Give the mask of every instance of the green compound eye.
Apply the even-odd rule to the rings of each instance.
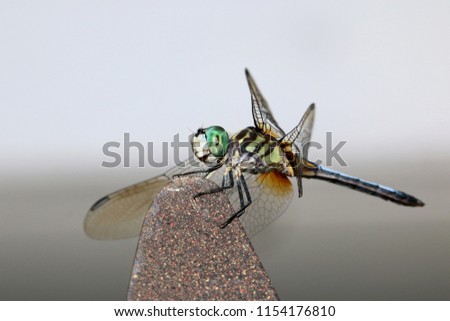
[[[206,140],[210,151],[212,155],[219,158],[224,157],[226,153],[228,148],[229,138],[228,134],[222,127],[218,126],[212,126],[205,129]]]

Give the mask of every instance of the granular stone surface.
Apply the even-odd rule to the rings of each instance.
[[[221,223],[234,213],[225,193],[208,194],[193,199],[194,195],[217,187],[213,182],[194,176],[176,178],[158,194],[145,218],[139,239],[128,294],[128,300],[278,300],[278,296],[270,281],[243,228],[237,219],[223,229],[218,228]]]

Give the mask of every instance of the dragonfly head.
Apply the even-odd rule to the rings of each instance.
[[[197,133],[194,135],[191,142],[193,151],[196,157],[200,160],[205,163],[212,163],[224,157],[228,149],[229,138],[228,134],[222,127],[218,126],[210,126],[212,127],[198,129]]]

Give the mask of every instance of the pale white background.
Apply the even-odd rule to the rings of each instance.
[[[350,167],[337,169],[387,184],[417,195],[428,204],[424,209],[404,208],[320,182],[306,182],[304,199],[295,201],[284,216],[254,239],[254,244],[283,299],[450,299],[450,220],[446,200],[449,190],[450,52],[449,1],[230,1],[221,3],[204,1],[1,1],[0,6],[0,147],[0,283],[2,299],[124,299],[136,240],[98,243],[83,236],[82,219],[92,203],[108,192],[165,170],[146,167],[108,169],[101,167],[103,143],[122,140],[126,131],[134,141],[155,142],[156,154],[163,141],[171,141],[178,132],[182,139],[201,126],[218,124],[232,131],[252,124],[249,95],[243,71],[248,66],[282,126],[287,130],[295,126],[309,103],[316,102],[317,110],[313,139],[324,144],[326,131],[331,131],[335,140],[348,140],[341,154]],[[324,158],[323,151],[311,152],[312,158]]]

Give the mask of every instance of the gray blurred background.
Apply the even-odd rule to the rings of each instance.
[[[450,217],[447,202],[449,196],[450,116],[450,3],[446,1],[327,1],[229,1],[219,4],[206,1],[41,1],[0,2],[0,126],[1,142],[0,173],[0,300],[125,300],[137,239],[103,242],[87,239],[81,226],[87,209],[100,197],[112,191],[161,172],[168,168],[139,167],[135,157],[130,167],[104,168],[100,163],[111,160],[102,154],[102,146],[109,141],[122,142],[125,131],[137,142],[154,142],[156,159],[161,159],[161,142],[171,142],[178,132],[181,140],[202,125],[220,124],[231,132],[252,124],[249,94],[243,71],[248,66],[284,130],[295,126],[309,103],[316,102],[317,110],[313,139],[325,145],[325,132],[332,132],[334,142],[347,141],[340,154],[349,165],[345,168],[333,163],[333,168],[406,191],[425,201],[425,208],[406,208],[323,182],[305,181],[303,199],[295,199],[284,215],[252,240],[282,300],[450,300]],[[311,159],[325,158],[325,150],[311,151]]]

